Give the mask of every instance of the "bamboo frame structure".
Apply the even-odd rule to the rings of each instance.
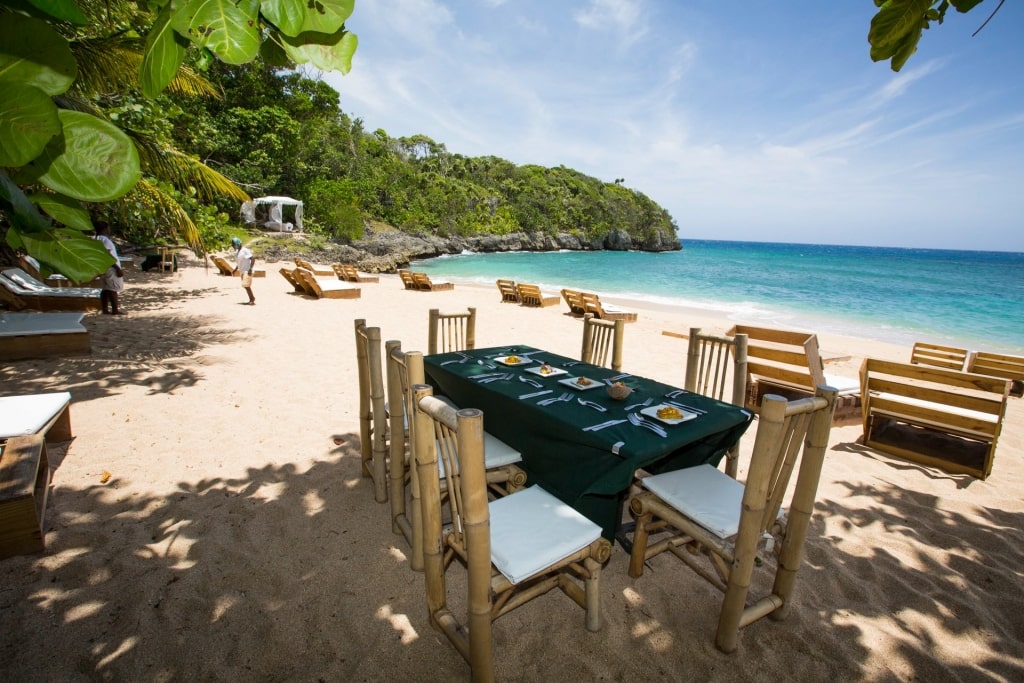
[[[371,478],[374,485],[374,496],[377,503],[387,502],[387,458],[386,415],[381,355],[381,340],[379,327],[367,327],[365,319],[354,320],[358,372],[360,444],[363,476]]]
[[[433,396],[429,385],[416,385],[413,389],[416,419],[414,454],[421,486],[426,597],[431,624],[445,636],[470,665],[473,682],[494,680],[492,629],[493,620],[554,588],[559,588],[586,611],[587,630],[595,631],[600,629],[600,569],[610,556],[611,544],[599,536],[582,550],[572,553],[516,584],[511,583],[492,565],[490,516],[483,448],[483,413],[477,409],[456,410]],[[463,623],[447,605],[446,569],[456,557],[465,565],[467,572],[467,613]],[[450,523],[442,527],[442,498],[441,483],[437,476],[439,458],[449,474],[447,504],[450,514]]]
[[[410,567],[415,571],[423,571],[423,539],[418,476],[411,455],[415,437],[415,416],[412,387],[425,383],[422,353],[417,351],[403,351],[398,340],[388,340],[385,345],[385,354],[387,361],[387,379],[390,433],[389,450],[389,464],[390,498],[393,532],[404,536],[411,548]],[[411,501],[407,500],[406,481],[411,495]]]
[[[591,313],[584,315],[583,326],[583,333],[580,358],[582,362],[609,367],[617,372],[622,370],[623,339],[625,326],[624,320],[605,321],[595,318]]]
[[[746,395],[747,355],[747,334],[738,334],[734,337],[703,334],[700,328],[690,328],[684,386],[687,391],[694,392],[743,407]],[[738,471],[739,446],[739,440],[727,451],[725,473],[735,479]],[[732,386],[731,396],[726,396],[727,382],[730,378]]]
[[[428,338],[428,354],[445,353],[460,351],[471,350],[475,348],[475,336],[476,308],[471,307],[464,313],[440,313],[439,309],[429,309]]]
[[[667,549],[724,593],[715,642],[720,651],[732,652],[737,648],[739,629],[769,614],[775,619],[784,619],[790,608],[797,573],[800,567],[829,436],[836,397],[835,389],[819,386],[814,397],[788,402],[780,396],[768,395],[763,402],[747,481],[743,486],[737,534],[723,538],[710,531],[697,520],[685,515],[648,489],[630,500],[630,511],[637,518],[628,572],[632,577],[641,577],[645,561]],[[748,601],[752,573],[758,557],[761,540],[772,537],[772,550],[777,554],[774,583],[770,593],[752,601]],[[799,471],[788,514],[785,518],[779,516],[785,492],[799,458]],[[710,470],[728,486],[740,486],[721,472]],[[706,555],[711,561],[711,570],[691,551]],[[652,544],[650,534],[668,532],[668,536]],[[645,486],[657,477],[677,474],[669,473],[646,479]],[[776,536],[782,536],[781,544],[773,542]]]

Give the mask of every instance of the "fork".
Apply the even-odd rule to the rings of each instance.
[[[511,373],[507,373],[505,374],[501,374],[486,378],[482,380],[479,380],[478,384],[483,384],[492,382],[497,381],[504,381],[509,379],[514,375]]]
[[[625,411],[628,412],[636,408],[642,408],[647,407],[651,405],[653,401],[653,397],[650,397],[644,401],[640,403],[632,404],[624,408]]]
[[[661,437],[666,437],[667,433],[663,428],[656,424],[645,419],[634,413],[630,413],[627,417],[632,424],[639,427],[643,427],[657,434]]]
[[[600,412],[606,412],[607,408],[595,402],[583,399],[581,396],[577,399],[580,405],[592,408]]]
[[[535,387],[539,388],[543,386],[541,383],[534,380],[521,375],[518,379],[521,382],[529,384]]]
[[[546,406],[556,402],[562,402],[566,401],[571,400],[572,395],[570,393],[566,392],[557,397],[546,399],[540,401],[535,405],[542,406]]]
[[[688,391],[681,389],[678,389],[667,392],[664,397],[671,398],[677,398],[685,394],[689,393]]]

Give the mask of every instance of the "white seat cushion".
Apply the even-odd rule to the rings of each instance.
[[[68,406],[71,397],[69,392],[59,392],[5,397],[0,397],[0,438],[29,435],[37,433],[51,420]]]
[[[317,283],[323,291],[337,291],[361,289],[338,279],[333,280],[329,279],[317,278]]]
[[[601,537],[601,528],[578,512],[537,485],[515,493],[498,499],[489,503],[491,544],[491,559],[496,568],[513,584],[523,581],[565,557],[581,550]]]
[[[522,453],[510,445],[485,431],[484,436],[484,463],[485,469],[491,469],[517,463],[522,461]],[[459,407],[448,397],[439,395],[437,398],[458,411]],[[439,458],[438,462],[440,471],[440,475],[442,479],[446,477],[443,465]]]
[[[860,384],[859,379],[827,374],[825,374],[824,378],[827,385],[836,389],[839,395],[855,394],[860,392]]]
[[[723,539],[738,533],[744,485],[708,464],[698,466],[664,473],[641,479],[642,485],[677,510],[714,534]]]
[[[0,317],[0,337],[6,337],[30,335],[83,333],[88,330],[80,323],[85,314],[79,313],[2,313]]]

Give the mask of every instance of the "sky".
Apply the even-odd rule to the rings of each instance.
[[[872,0],[793,2],[692,0],[358,0],[346,26],[360,39],[350,74],[325,73],[320,76],[340,93],[341,110],[394,138],[424,134],[458,155],[503,157],[514,163],[569,167],[609,183],[622,177],[625,186],[647,195],[670,212],[683,239],[710,239],[1013,251],[1024,249],[1024,2],[1007,2],[981,32],[972,37],[998,2],[987,0],[965,16],[951,10],[944,23],[925,32],[917,52],[899,73],[870,60],[866,36],[875,8]]]

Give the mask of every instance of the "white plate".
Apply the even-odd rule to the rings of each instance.
[[[668,406],[665,404],[658,404],[643,409],[639,412],[644,415],[655,419],[661,422],[672,425],[678,424],[698,417],[698,415],[676,406]],[[665,418],[657,416],[658,410],[666,407],[674,407],[682,413],[682,417],[676,418]]]
[[[550,377],[567,374],[567,370],[549,365],[550,372],[542,372],[541,369],[543,366],[539,365],[524,369],[525,371],[542,377]]]
[[[603,382],[595,379],[587,378],[590,382],[590,384],[584,385],[578,384],[578,380],[584,378],[578,377],[571,377],[559,380],[559,383],[577,390],[586,390],[606,386]]]
[[[511,355],[507,356],[500,356],[493,359],[495,361],[504,365],[512,367],[529,364],[534,361],[530,358],[519,355]],[[514,359],[516,360],[509,360]]]

